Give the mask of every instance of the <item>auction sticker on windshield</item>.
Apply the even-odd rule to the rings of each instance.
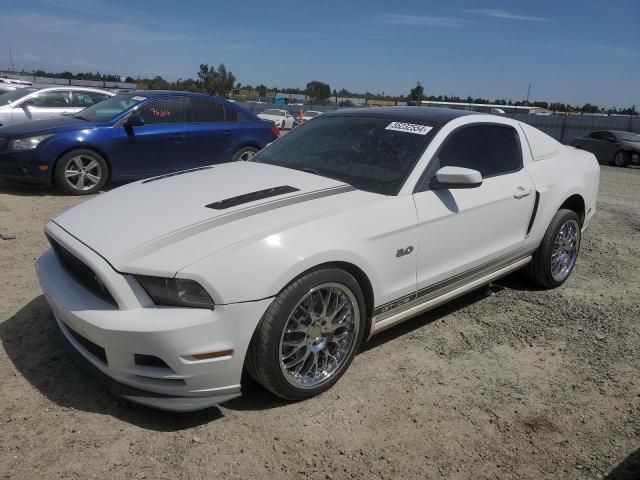
[[[411,133],[421,135],[426,135],[433,127],[416,124],[400,122],[392,122],[384,129],[389,130]]]
[[[146,100],[146,97],[138,96],[135,96],[131,97],[132,100],[137,101],[142,101]]]

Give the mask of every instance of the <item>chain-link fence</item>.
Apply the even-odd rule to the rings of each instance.
[[[566,115],[562,114],[546,115],[539,115],[520,113],[518,114],[505,114],[509,117],[530,125],[539,129],[561,142],[567,144],[576,138],[597,130],[614,130],[634,132],[640,134],[640,116],[624,116],[620,115],[610,116],[582,115]],[[324,106],[316,105],[299,105],[291,104],[283,106],[276,106],[268,103],[244,102],[238,104],[256,114],[268,109],[284,109],[290,112],[297,119],[301,111],[310,110],[326,112],[338,109],[335,105]],[[374,108],[385,108],[383,107],[370,107]]]

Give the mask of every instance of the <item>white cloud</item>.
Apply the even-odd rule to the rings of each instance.
[[[461,27],[467,25],[469,22],[461,18],[445,17],[396,14],[386,14],[375,17],[376,23],[380,23],[394,25],[418,26],[433,27]]]
[[[490,17],[504,19],[517,20],[539,22],[549,22],[553,21],[552,19],[534,16],[522,15],[513,13],[508,11],[497,9],[468,9],[470,10],[465,10],[466,12]]]

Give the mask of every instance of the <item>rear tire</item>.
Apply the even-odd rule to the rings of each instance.
[[[525,268],[525,272],[530,279],[539,286],[546,288],[555,288],[561,285],[567,280],[574,268],[579,250],[581,237],[580,225],[578,216],[574,211],[566,209],[560,209],[553,217],[538,249],[534,252],[532,261]]]
[[[238,150],[233,156],[232,161],[247,161],[260,150],[257,147],[248,147],[244,147]]]
[[[364,335],[366,314],[364,296],[358,283],[352,275],[340,269],[328,268],[309,273],[290,283],[274,300],[265,313],[253,336],[247,355],[245,364],[249,373],[256,381],[279,397],[289,400],[301,400],[320,394],[333,386],[346,371],[354,357]]]
[[[54,180],[56,187],[64,193],[78,196],[96,194],[107,182],[109,175],[108,167],[104,158],[93,150],[83,149],[77,149],[69,152],[64,155],[57,161],[54,172]]]
[[[616,153],[611,163],[617,167],[622,168],[626,167],[629,163],[629,157],[627,153],[627,152],[621,150],[617,152]]]

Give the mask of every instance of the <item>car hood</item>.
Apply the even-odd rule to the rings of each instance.
[[[8,125],[0,128],[0,136],[13,137],[23,137],[39,135],[60,133],[82,129],[90,129],[102,125],[97,123],[89,122],[70,116],[61,116],[58,118],[31,121]]]
[[[116,270],[121,272],[163,275],[172,274],[200,259],[252,237],[263,236],[288,224],[293,224],[332,210],[341,210],[351,205],[383,196],[357,190],[344,183],[324,177],[291,169],[253,162],[235,162],[172,174],[132,183],[96,197],[67,211],[53,220],[56,224],[107,260]]]

